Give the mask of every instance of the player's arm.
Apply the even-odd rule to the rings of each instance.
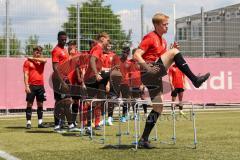
[[[53,63],[52,67],[53,65],[53,70],[56,74],[56,78],[60,81],[61,85],[66,89],[69,89],[67,84],[66,84],[62,78],[58,69],[58,64],[59,66],[58,62],[53,62],[52,65]]]
[[[37,61],[41,63],[46,63],[47,61],[47,59],[42,57],[38,58],[34,57],[28,57],[28,60],[33,61]]]
[[[83,83],[83,74],[82,69],[78,68],[80,67],[78,65],[75,70],[76,70],[76,72],[78,83],[81,83],[79,84]]]
[[[30,90],[28,82],[29,78],[29,72],[28,71],[24,71],[24,77],[25,91],[27,93],[31,93],[31,90]]]
[[[153,74],[159,71],[159,68],[155,67],[152,65],[146,63],[145,61],[142,57],[142,56],[145,52],[145,51],[139,48],[135,51],[134,55],[133,59],[134,57],[134,61],[135,59],[139,64],[140,66],[148,72],[150,73],[154,73]]]
[[[106,93],[109,93],[110,91],[110,81],[108,81],[106,85]]]
[[[140,65],[145,63],[146,64],[145,60],[142,58],[142,56],[145,52],[145,51],[139,48],[135,51],[134,55],[133,59],[134,57],[134,61],[135,59],[139,64],[140,62]]]
[[[173,81],[172,74],[171,73],[167,74],[169,75],[169,81],[171,88],[171,90],[174,90],[174,87],[172,81]]]
[[[187,80],[185,74],[183,74],[183,88],[187,88],[186,87]]]
[[[99,81],[102,79],[102,78],[98,72],[97,69],[96,63],[97,57],[93,56],[91,56],[90,61],[90,67],[91,67],[93,71],[95,76],[96,76],[96,80]]]

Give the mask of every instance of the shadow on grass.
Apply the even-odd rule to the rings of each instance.
[[[116,149],[125,150],[134,149],[135,147],[135,145],[106,145],[103,147],[99,149]]]
[[[69,132],[71,133],[62,133],[62,136],[73,137],[80,137],[80,134],[79,133],[75,133],[71,132],[73,133]]]
[[[55,126],[54,122],[44,122],[42,123],[44,126],[53,127]]]
[[[54,131],[40,130],[27,130],[26,133],[56,133]]]
[[[21,129],[26,129],[26,127],[24,126],[9,126],[4,128],[9,129],[18,129],[23,130]]]

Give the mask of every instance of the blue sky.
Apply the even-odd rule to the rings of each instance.
[[[115,13],[120,15],[122,22],[123,28],[127,30],[132,28],[133,32],[133,38],[135,47],[141,39],[140,34],[140,5],[143,4],[144,6],[144,14],[145,30],[151,30],[152,27],[151,22],[151,17],[157,12],[163,12],[171,17],[170,22],[169,29],[169,33],[165,36],[169,44],[173,39],[173,3],[176,7],[176,18],[178,18],[198,13],[200,13],[200,8],[204,7],[205,11],[207,11],[239,3],[239,0],[226,1],[226,0],[166,0],[105,0],[105,4],[108,5],[110,4],[114,12]],[[66,7],[71,4],[75,4],[78,2],[83,2],[83,0],[10,0],[10,18],[12,21],[12,28],[17,37],[23,41],[22,46],[24,45],[24,40],[26,40],[30,35],[35,34],[39,35],[39,39],[41,44],[49,43],[54,44],[56,43],[56,35],[59,30],[61,30],[61,26],[67,18],[67,14]],[[3,29],[5,10],[5,0],[0,0],[0,35],[4,34],[3,33]]]

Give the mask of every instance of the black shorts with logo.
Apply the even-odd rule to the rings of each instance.
[[[31,91],[31,93],[27,93],[26,96],[26,101],[29,102],[34,102],[35,96],[37,101],[37,102],[41,102],[46,101],[45,90],[43,85],[30,85],[29,87]]]
[[[182,88],[175,88],[171,93],[172,98],[173,97],[176,97],[178,93],[184,92],[184,89]]]
[[[163,92],[163,88],[162,77],[166,75],[167,75],[166,69],[160,57],[157,61],[158,62],[151,63],[148,65],[152,65],[159,68],[159,72],[155,73],[157,74],[153,74],[146,72],[141,72],[141,79],[143,84],[148,88],[150,96],[152,100],[156,98],[157,98],[158,94]]]

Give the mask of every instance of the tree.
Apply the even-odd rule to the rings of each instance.
[[[8,36],[9,38],[9,49],[10,55],[19,55],[20,53],[20,47],[21,43],[20,40],[17,39],[16,35],[13,31],[11,27],[10,28],[11,24],[9,20]],[[3,27],[4,32],[3,30],[4,35],[2,36],[0,36],[0,55],[6,55],[6,44],[7,40],[6,35],[6,27]]]
[[[89,0],[86,2],[82,3],[79,16],[80,16],[80,34],[81,46],[81,50],[88,50],[89,48],[88,42],[96,37],[97,34],[104,31],[108,33],[110,36],[113,42],[115,48],[119,51],[122,47],[122,46],[126,41],[130,41],[130,36],[127,36],[125,32],[122,29],[121,22],[119,16],[114,14],[112,10],[110,5],[108,5],[104,6],[103,4],[104,0]],[[68,7],[67,9],[69,14],[67,22],[63,24],[63,26],[64,30],[68,33],[69,39],[76,40],[77,38],[77,7],[72,5],[72,6]]]
[[[26,55],[31,55],[34,47],[38,45],[39,37],[40,36],[34,35],[30,35],[28,39],[28,40],[25,41],[25,51]]]
[[[53,49],[53,47],[50,43],[48,44],[44,44],[43,47],[43,55],[50,57],[52,49]]]

